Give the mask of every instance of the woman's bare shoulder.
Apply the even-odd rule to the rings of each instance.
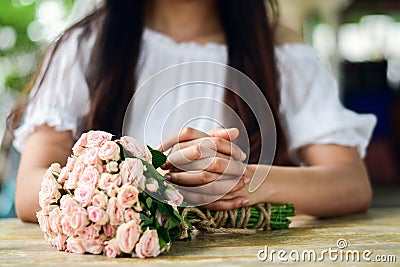
[[[282,45],[290,43],[305,43],[305,42],[301,35],[290,29],[289,28],[282,25],[277,25],[274,30],[275,45]]]

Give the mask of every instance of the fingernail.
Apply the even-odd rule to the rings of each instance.
[[[242,205],[246,205],[250,203],[248,202],[251,200],[248,199],[246,199],[241,202]]]
[[[159,144],[156,149],[160,151],[161,153],[162,151],[162,146],[163,145]]]
[[[168,181],[169,180],[171,179],[171,175],[169,174],[165,174],[164,178],[165,177]]]
[[[247,176],[244,180],[244,184],[246,185],[250,183],[251,179],[248,177]]]

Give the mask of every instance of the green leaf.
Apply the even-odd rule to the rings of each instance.
[[[146,204],[149,209],[151,208],[152,202],[152,198],[151,197],[147,197],[146,200]]]
[[[172,229],[178,226],[179,224],[180,226],[181,221],[175,220],[174,218],[170,218],[168,228],[168,230]]]
[[[154,167],[156,169],[163,165],[166,161],[167,160],[167,156],[166,156],[161,152],[152,148],[153,147],[147,146],[149,149],[152,155],[152,164]]]
[[[173,209],[173,214],[182,222],[183,222],[183,218],[182,217],[179,213],[178,211],[171,207],[172,211]]]
[[[141,221],[145,221],[149,219],[150,218],[146,216],[146,215],[142,213],[138,214],[140,215],[140,219]]]
[[[162,237],[162,236],[159,235],[158,238],[159,236],[159,244],[161,248],[165,248],[167,252],[169,248],[169,247],[167,243]]]
[[[154,178],[159,181],[164,182],[165,180],[165,178],[155,169],[153,165],[144,160],[140,159],[142,162],[145,167],[146,165],[146,169],[147,169],[144,174],[146,178]]]
[[[154,219],[155,218],[151,217],[146,220],[141,222],[140,225],[142,229],[146,228],[154,223]]]
[[[168,207],[169,207],[169,205],[162,203],[164,202],[157,201],[157,207],[160,212],[164,215],[170,217],[172,216],[172,213]]]
[[[158,232],[159,237],[161,237],[166,243],[170,243],[172,241],[170,236],[168,230],[162,227],[160,227],[157,232]]]

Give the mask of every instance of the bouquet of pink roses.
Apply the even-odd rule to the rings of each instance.
[[[169,250],[172,242],[177,239],[183,227],[191,229],[191,225],[184,221],[176,209],[183,201],[182,195],[159,174],[155,169],[165,162],[165,157],[162,153],[145,146],[133,138],[125,136],[117,140],[112,140],[112,134],[100,131],[91,131],[83,134],[73,147],[73,153],[63,168],[57,163],[52,164],[43,178],[39,195],[39,203],[42,209],[37,213],[38,221],[47,241],[59,250],[82,254],[86,252],[94,254],[104,254],[109,257],[115,257],[119,255],[130,255],[141,258],[158,256],[162,252]]]

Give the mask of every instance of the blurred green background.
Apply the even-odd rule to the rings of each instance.
[[[67,26],[69,22],[69,16],[74,0],[0,0],[0,139],[3,137],[6,125],[6,117],[23,89],[36,69],[38,62],[49,43],[57,38]],[[0,153],[0,217],[15,216],[13,205],[16,172],[19,159],[17,154],[1,150]]]
[[[0,0],[0,136],[2,136],[4,131],[5,123],[4,119],[14,102],[18,94],[24,87],[34,71],[47,43],[56,38],[65,27],[68,20],[68,16],[72,7],[74,0]]]

